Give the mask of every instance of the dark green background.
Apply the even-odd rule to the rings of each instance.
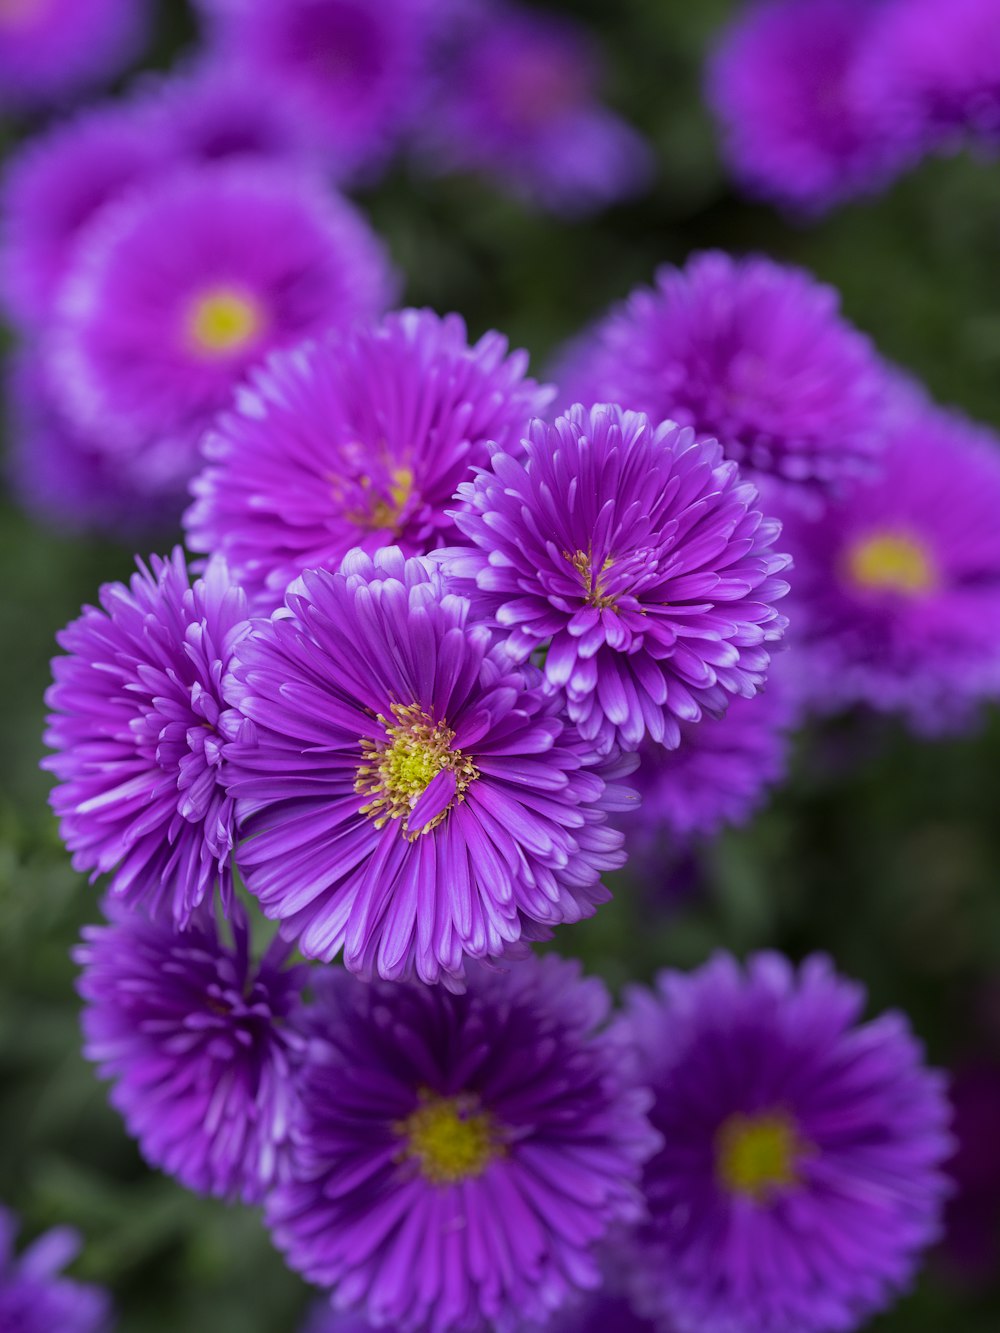
[[[889,355],[925,379],[936,396],[1000,426],[1000,166],[971,157],[929,162],[881,198],[844,209],[808,229],[739,198],[725,181],[700,93],[700,69],[711,35],[734,7],[721,0],[691,4],[662,0],[581,0],[565,6],[599,29],[609,54],[609,97],[656,145],[660,175],[647,198],[582,225],[563,225],[465,179],[426,185],[401,169],[363,201],[408,279],[405,300],[464,312],[474,334],[495,326],[531,350],[537,370],[553,347],[665,260],[680,261],[697,248],[759,249],[806,265],[841,288],[847,312]],[[104,581],[129,572],[131,551],[40,529],[6,503],[0,512],[0,710],[0,1199],[20,1211],[29,1234],[61,1220],[76,1223],[88,1239],[77,1273],[113,1287],[124,1333],[291,1333],[309,1297],[272,1252],[253,1212],[197,1199],[144,1167],[81,1057],[69,949],[81,923],[96,916],[97,892],[71,872],[46,805],[47,780],[38,772],[44,689],[54,633]],[[668,869],[622,884],[615,901],[585,926],[563,932],[559,945],[617,984],[668,963],[692,966],[720,944],[741,951],[770,944],[796,955],[821,947],[869,985],[874,1007],[904,1007],[938,1063],[949,1064],[988,1044],[1000,955],[999,719],[991,718],[980,735],[943,743],[919,743],[890,726],[852,718],[800,739],[791,782],[755,827],[724,838],[702,854],[704,890],[689,906],[671,908],[663,890]],[[912,1296],[870,1328],[884,1333],[994,1333],[1000,1321],[1000,1287],[967,1286],[935,1258]],[[194,26],[177,2],[163,13],[155,63],[165,64]],[[10,125],[0,133],[11,143],[31,128]]]

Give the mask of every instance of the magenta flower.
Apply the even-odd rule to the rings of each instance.
[[[295,1130],[292,1180],[271,1195],[266,1216],[275,1240],[292,1267],[331,1292],[335,1307],[364,1313],[374,1325],[412,1333],[472,1333],[485,1327],[511,1333],[547,1316],[601,1280],[596,1249],[616,1226],[636,1220],[643,1208],[636,1184],[642,1163],[657,1146],[644,1115],[648,1100],[623,1071],[620,1047],[603,1032],[610,1001],[602,982],[581,977],[578,965],[550,955],[499,969],[471,966],[466,994],[380,982],[364,986],[337,969],[321,973]]]
[[[221,552],[250,595],[274,607],[290,581],[308,567],[335,567],[354,545],[371,552],[387,544],[399,545],[407,555],[421,554],[459,536],[447,511],[459,483],[488,462],[490,443],[515,451],[531,417],[543,411],[552,393],[526,377],[527,355],[521,351],[508,356],[506,340],[491,332],[470,347],[462,318],[410,310],[388,315],[380,325],[329,338],[272,359],[240,394],[236,411],[224,417],[202,446],[209,465],[191,486],[197,500],[185,517],[188,544],[194,551]]]
[[[772,549],[779,528],[756,508],[757,494],[713,441],[698,442],[691,431],[613,406],[575,407],[552,425],[532,421],[523,456],[496,452],[489,468],[458,489],[465,508],[455,512],[455,522],[473,547],[446,552],[450,571],[473,589],[477,607],[507,632],[509,650],[521,661],[545,647],[545,674],[551,686],[566,692],[569,716],[585,739],[605,751],[618,743],[635,750],[645,734],[672,748],[680,742],[680,723],[722,713],[733,695],[751,697],[763,681],[769,660],[768,644],[779,638],[786,622],[771,605],[788,590],[779,576],[789,560]]]
[[[308,571],[287,591],[287,609],[256,625],[239,648],[228,696],[248,720],[238,741],[226,748],[226,775],[244,836],[239,865],[248,889],[308,957],[330,961],[342,952],[347,968],[361,976],[461,984],[466,958],[496,957],[560,924],[589,916],[607,896],[598,876],[622,864],[621,835],[606,826],[606,812],[627,799],[565,724],[537,672],[516,667],[489,629],[472,621],[469,601],[453,593],[430,561],[404,558],[397,547],[350,552],[340,572]]]

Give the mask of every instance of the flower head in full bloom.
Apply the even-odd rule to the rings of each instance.
[[[639,134],[598,101],[599,63],[596,50],[572,21],[523,6],[484,0],[465,0],[443,34],[432,68],[428,95],[417,133],[423,160],[430,170],[472,170],[495,176],[516,193],[554,212],[580,216],[640,191],[651,175],[651,152]]]
[[[191,584],[180,548],[168,559],[152,557],[148,567],[142,564],[127,586],[118,582],[102,587],[100,608],[90,606],[57,637],[66,655],[52,659],[54,681],[45,698],[51,710],[45,740],[56,752],[42,762],[60,780],[50,797],[76,870],[113,874],[110,894],[185,924],[218,886],[225,904],[232,892],[233,806],[219,779],[226,724],[221,684],[237,640],[246,629],[246,601],[221,560],[211,561],[203,577]]]
[[[60,1270],[76,1256],[81,1246],[78,1234],[69,1227],[55,1228],[42,1236],[17,1257],[13,1252],[18,1228],[15,1216],[0,1205],[0,1328],[19,1333],[107,1333],[111,1326],[111,1303],[105,1290],[61,1276]]]
[[[298,1063],[305,1042],[298,1028],[305,967],[282,967],[289,949],[276,942],[257,964],[250,956],[247,925],[238,907],[232,914],[233,943],[227,943],[207,912],[183,932],[134,912],[118,911],[109,924],[86,928],[74,955],[82,970],[77,986],[83,998],[84,1053],[114,1085],[109,1096],[147,1160],[196,1192],[256,1202],[285,1175]]]
[[[109,450],[138,451],[152,437],[176,436],[186,440],[189,469],[200,430],[225,406],[242,375],[271,350],[382,310],[391,288],[385,252],[358,213],[298,166],[241,160],[189,168],[100,215],[85,239],[61,297],[59,333],[53,348],[53,371],[77,420],[103,437]]]
[[[474,547],[447,552],[450,570],[472,588],[478,608],[509,633],[508,648],[521,660],[547,645],[544,671],[551,685],[566,692],[570,718],[587,740],[603,751],[618,743],[634,750],[646,734],[671,748],[680,742],[680,723],[722,713],[732,695],[751,696],[762,682],[769,662],[768,644],[780,637],[785,622],[772,605],[788,588],[778,576],[789,561],[772,549],[779,528],[756,508],[757,494],[713,441],[696,441],[693,431],[614,406],[575,407],[553,424],[532,421],[523,457],[497,452],[486,470],[458,489],[465,509],[455,512],[455,522]]]
[[[552,394],[524,376],[528,357],[521,351],[508,357],[506,340],[490,332],[471,347],[460,316],[439,317],[430,311],[408,310],[387,315],[382,323],[275,356],[238,397],[237,410],[223,418],[202,446],[209,464],[192,486],[197,501],[184,520],[191,549],[222,553],[252,599],[261,593],[275,606],[290,581],[309,566],[333,568],[354,545],[370,551],[391,543],[409,554],[420,554],[459,536],[446,512],[459,483],[488,462],[490,443],[514,451],[530,420],[544,409]]]
[[[639,1283],[652,1311],[668,1315],[679,1333],[848,1333],[885,1306],[909,1283],[921,1253],[937,1236],[947,1183],[941,1168],[950,1151],[948,1104],[942,1078],[922,1065],[922,1051],[900,1014],[860,1023],[864,988],[837,976],[828,960],[814,955],[797,968],[777,954],[761,953],[743,965],[723,953],[690,975],[663,972],[653,993],[637,987],[629,994],[625,1019],[643,1076],[655,1095],[651,1118],[664,1145],[646,1166],[644,1187],[650,1215],[639,1236],[647,1254]]]
[[[472,1333],[486,1327],[510,1333],[546,1316],[601,1280],[596,1250],[615,1225],[635,1221],[642,1209],[636,1183],[642,1163],[657,1146],[644,1115],[648,1100],[623,1071],[620,1048],[603,1030],[610,999],[600,981],[581,978],[577,964],[549,955],[498,968],[471,966],[465,994],[380,982],[365,987],[338,969],[321,974],[300,1095],[291,1180],[273,1194],[267,1206],[267,1223],[290,1264],[313,1282],[331,1290],[335,1307],[364,1311],[374,1324],[412,1333]]]
[[[149,31],[151,6],[148,0],[73,0],[69,5],[62,0],[0,0],[0,110],[30,110],[67,101],[119,73],[137,54]]]
[[[777,479],[805,499],[869,469],[879,450],[887,377],[871,343],[839,314],[839,294],[804,271],[757,256],[734,258],[719,251],[692,256],[683,269],[666,266],[658,271],[654,289],[638,288],[569,350],[564,368],[564,401],[613,402],[648,414],[656,421],[671,419],[719,441],[726,455],[750,475]]]
[[[858,77],[859,60],[866,51],[881,5],[873,0],[759,0],[746,6],[724,35],[709,65],[706,94],[720,125],[724,154],[736,178],[751,192],[800,213],[817,214],[854,195],[878,191],[910,165],[921,148],[907,137],[873,131],[873,118],[879,119],[878,85]]]
[[[342,951],[347,968],[362,975],[460,984],[467,957],[497,956],[557,924],[587,917],[607,895],[598,876],[623,863],[621,834],[606,827],[606,811],[624,798],[590,763],[594,756],[562,722],[557,699],[544,689],[538,672],[516,666],[488,628],[473,622],[468,599],[454,594],[432,563],[386,547],[372,556],[351,551],[339,572],[308,571],[287,591],[287,605],[240,643],[228,697],[249,721],[226,753],[226,776],[244,836],[239,865],[248,888],[308,956],[330,961]]]
[[[804,667],[800,682],[805,702],[821,712],[857,704],[905,714],[917,729],[933,732],[949,727],[985,696],[994,696],[1000,687],[1000,530],[996,518],[1000,503],[1000,442],[985,429],[913,397],[893,414],[881,476],[858,484],[816,519],[788,510],[784,535],[797,569],[789,612],[795,651]]]

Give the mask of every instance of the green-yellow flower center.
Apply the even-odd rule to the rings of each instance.
[[[906,534],[884,532],[871,535],[854,543],[846,552],[845,565],[848,577],[857,586],[867,590],[892,592],[912,596],[930,592],[938,584],[938,572],[931,554],[921,542]]]
[[[792,1120],[783,1112],[768,1112],[749,1116],[736,1113],[723,1122],[716,1136],[716,1175],[721,1186],[730,1193],[745,1195],[759,1201],[766,1201],[774,1192],[798,1183],[798,1163],[803,1155],[803,1148]]]
[[[360,808],[381,828],[390,820],[403,820],[403,834],[412,841],[440,824],[454,805],[463,799],[469,784],[480,775],[474,764],[460,750],[453,748],[454,733],[443,721],[435,722],[419,704],[405,705],[393,704],[390,709],[396,722],[392,723],[381,714],[377,718],[385,730],[385,740],[362,739],[360,743],[363,758],[354,783],[356,794],[372,798]],[[432,781],[446,769],[454,773],[454,791],[445,807],[417,827],[411,827],[409,817]]]
[[[584,598],[587,604],[602,610],[607,609],[615,610],[615,595],[607,593],[604,584],[604,576],[614,563],[609,556],[595,573],[593,569],[593,558],[591,553],[578,550],[574,553],[564,552],[564,557],[578,573],[584,588]]]
[[[442,1097],[425,1091],[420,1094],[420,1104],[406,1119],[393,1127],[403,1140],[402,1158],[415,1160],[423,1177],[436,1185],[452,1184],[479,1176],[501,1151],[492,1117],[481,1108],[477,1098],[469,1095]]]
[[[356,525],[367,530],[396,532],[400,531],[402,514],[413,493],[414,475],[410,467],[398,467],[391,470],[388,478],[389,484],[383,493],[378,490],[374,481],[365,474],[357,479],[366,501],[361,507],[351,510],[346,516]]]
[[[264,323],[263,310],[255,299],[233,288],[221,286],[209,289],[199,295],[189,305],[187,327],[191,341],[200,353],[207,356],[225,356],[245,349],[259,333]]]

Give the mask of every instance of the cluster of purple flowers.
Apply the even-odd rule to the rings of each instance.
[[[798,213],[817,214],[853,196],[878,191],[928,152],[950,152],[970,144],[994,153],[1000,137],[1000,17],[995,0],[791,0],[754,0],[724,34],[708,66],[707,94],[720,126],[724,152],[733,174],[747,190]]]

